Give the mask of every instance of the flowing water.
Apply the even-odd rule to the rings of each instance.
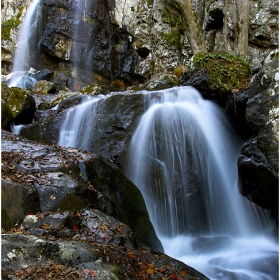
[[[88,74],[92,69],[92,57],[94,52],[94,48],[91,48],[90,44],[85,44],[84,41],[85,35],[89,43],[95,37],[95,28],[91,28],[94,20],[92,16],[92,11],[97,11],[98,1],[78,0],[72,4],[74,20],[73,35],[72,33],[73,41],[71,51],[71,57],[73,69],[72,70],[73,81],[71,85],[71,88],[79,90],[81,86],[80,84],[81,82],[89,79]],[[90,71],[85,71],[86,68]]]
[[[93,136],[93,130],[95,118],[95,113],[97,102],[102,97],[93,97],[85,96],[81,104],[68,110],[64,121],[61,125],[58,145],[68,147],[72,147],[85,150],[90,150],[90,142]]]
[[[38,8],[39,6],[40,0],[34,0],[28,8],[25,16],[22,22],[17,42],[13,64],[13,75],[8,84],[9,87],[19,87],[24,88],[33,87],[36,82],[34,78],[30,77],[30,73],[26,72],[31,67],[36,67],[31,62],[33,57],[38,57],[38,55],[35,51],[39,49],[39,46],[29,46],[33,43],[38,44],[38,40],[35,38],[38,30],[38,22],[41,17],[41,12]]]
[[[214,103],[202,99],[199,93],[191,87],[183,87],[150,93],[150,106],[143,116],[133,137],[131,145],[128,176],[141,191],[145,199],[151,220],[167,254],[181,260],[199,270],[212,279],[265,280],[278,279],[278,246],[268,233],[272,225],[268,213],[260,209],[239,194],[237,179],[237,159],[242,144],[225,115]]]

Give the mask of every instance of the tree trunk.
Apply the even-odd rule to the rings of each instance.
[[[205,38],[204,40],[202,29],[199,24],[197,16],[193,8],[191,0],[170,0],[173,2],[179,7],[183,17],[183,20],[188,39],[192,50],[194,54],[202,51],[205,52],[207,51]]]
[[[238,55],[244,56],[247,54],[248,46],[249,21],[250,9],[249,0],[226,0],[224,12],[224,30],[225,50],[228,52],[232,52]]]

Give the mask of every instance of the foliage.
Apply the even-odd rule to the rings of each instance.
[[[182,65],[180,65],[176,68],[175,68],[174,73],[176,76],[178,80],[182,75],[186,69],[186,66]]]
[[[245,87],[248,81],[248,78],[251,73],[251,65],[242,58],[241,57],[232,55],[228,53],[222,52],[208,53],[202,52],[198,52],[193,58],[193,65],[196,69],[201,70],[206,69],[210,76],[210,83],[225,91],[231,91],[234,89],[239,89]]]
[[[16,16],[9,19],[1,24],[1,28],[2,32],[1,38],[5,40],[11,40],[10,37],[10,33],[11,29],[13,29],[17,28],[20,24],[21,23],[20,18],[22,14],[23,8],[23,6],[21,6],[20,5],[19,10]]]

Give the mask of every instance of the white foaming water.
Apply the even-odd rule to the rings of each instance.
[[[190,266],[195,268],[206,275],[213,280],[227,280],[231,279],[242,280],[274,280],[278,279],[278,244],[265,237],[240,238],[224,237],[195,237],[179,236],[171,239],[164,237],[160,238],[165,249],[165,253],[184,262]]]
[[[93,125],[95,117],[95,113],[97,101],[101,99],[101,97],[93,97],[85,96],[83,100],[82,104],[72,108],[67,111],[65,119],[60,130],[59,141],[58,145],[62,146],[78,148],[78,149],[89,150],[90,148],[90,141],[92,137],[93,129],[94,125]]]
[[[20,132],[24,126],[25,125],[14,125],[14,123],[11,127],[11,131],[13,134],[20,135]]]
[[[267,279],[272,280],[278,272],[278,247],[266,233],[272,226],[268,213],[260,209],[239,194],[237,183],[237,160],[242,143],[237,137],[224,113],[212,102],[203,100],[198,92],[189,86],[162,91],[147,93],[148,98],[153,97],[150,107],[143,116],[133,137],[131,146],[128,176],[140,189],[145,199],[151,220],[162,242],[166,253],[185,262],[199,270],[212,279],[221,279],[256,280]]]
[[[26,60],[29,56],[28,51],[29,53],[29,41],[32,34],[37,27],[36,11],[40,0],[34,0],[28,9],[22,23],[17,41],[16,49],[13,64],[12,72],[19,71],[24,71],[29,70],[30,66]],[[26,88],[25,86],[28,82],[28,87],[33,87],[36,81],[34,78],[28,76],[28,73],[24,72],[18,72],[9,82],[8,86],[13,87],[17,86],[19,87]]]

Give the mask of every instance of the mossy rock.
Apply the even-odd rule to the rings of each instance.
[[[98,85],[98,84],[93,83],[88,86],[80,90],[79,92],[85,95],[94,96],[92,95],[106,94],[107,92],[103,87]]]
[[[1,99],[1,125],[2,129],[10,131],[11,125],[13,120],[13,116],[12,112],[10,108],[5,100]]]
[[[12,221],[12,220],[7,210],[8,209],[2,208],[1,209],[1,225],[2,229],[6,230],[7,231],[11,230],[12,226],[13,228]]]
[[[73,92],[67,89],[63,89],[65,90],[60,90],[58,94],[52,101],[50,104],[50,107],[54,107],[56,106],[63,101],[70,97],[81,93],[77,92]]]
[[[24,111],[35,111],[36,105],[34,98],[26,91],[20,88],[14,87],[10,88],[6,85],[2,83],[1,88],[2,92],[1,90],[2,97],[5,101],[7,105],[10,109],[14,118]]]
[[[171,74],[162,74],[164,75],[156,76],[152,77],[144,86],[144,89],[152,91],[156,90],[160,90],[170,88],[178,85],[178,80],[176,76]]]
[[[80,197],[74,194],[67,194],[54,209],[55,210],[59,209],[61,211],[67,211],[76,212],[82,209],[82,208],[86,208],[87,206],[86,202]]]
[[[39,81],[34,85],[33,92],[40,95],[45,95],[49,93],[54,92],[56,89],[56,85],[54,83],[44,80],[40,80],[42,81]]]
[[[248,78],[251,73],[251,65],[242,58],[241,57],[232,55],[228,53],[222,52],[211,53],[199,52],[192,57],[192,63],[191,67],[197,70],[206,70],[209,74],[209,81],[212,85],[213,88],[217,88],[223,92],[228,92],[234,89],[239,89],[248,86]]]

